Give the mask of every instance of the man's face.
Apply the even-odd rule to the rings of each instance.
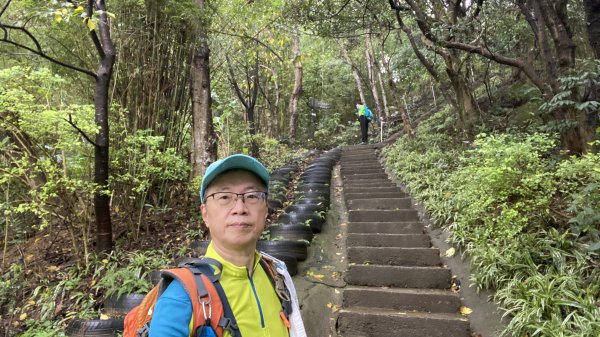
[[[231,250],[241,250],[255,247],[256,243],[264,229],[268,210],[267,201],[262,201],[254,205],[247,205],[240,195],[233,205],[226,207],[220,206],[211,196],[200,206],[204,222],[209,229],[214,245]],[[217,177],[206,190],[205,197],[217,192],[227,192],[242,193],[256,191],[267,192],[260,179],[253,174],[247,171],[240,170],[227,172]]]

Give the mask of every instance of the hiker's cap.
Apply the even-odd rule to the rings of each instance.
[[[265,186],[268,186],[269,182],[269,174],[267,170],[259,161],[252,157],[241,154],[235,154],[212,163],[206,170],[201,184],[200,197],[201,202],[204,202],[205,193],[207,188],[217,176],[227,171],[239,169],[251,172],[261,179]]]

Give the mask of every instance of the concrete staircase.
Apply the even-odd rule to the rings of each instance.
[[[413,210],[410,198],[390,180],[378,159],[377,148],[370,146],[356,146],[344,149],[340,162],[344,197],[348,211],[347,257],[349,266],[345,276],[347,286],[343,293],[343,300],[336,327],[339,336],[348,337],[358,336],[397,337],[466,337],[470,335],[469,321],[458,312],[461,304],[459,297],[450,291],[452,273],[442,265],[439,250],[431,245],[431,241],[419,219],[417,211]]]

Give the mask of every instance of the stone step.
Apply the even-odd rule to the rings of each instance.
[[[366,247],[354,246],[347,248],[347,258],[350,263],[363,264],[387,265],[402,266],[418,266],[425,267],[442,266],[439,249],[435,248],[411,248],[389,247]]]
[[[384,169],[382,168],[366,168],[364,169],[350,169],[340,170],[340,172],[342,176],[346,176],[360,174],[384,174],[386,173]]]
[[[363,150],[359,150],[348,152],[346,152],[342,153],[341,158],[345,158],[352,157],[367,155],[376,155],[379,153],[373,149],[361,149]]]
[[[366,188],[381,187],[398,187],[396,184],[389,180],[383,180],[385,181],[369,183],[370,182],[362,182],[357,184],[351,183],[346,183],[345,182],[344,187],[349,188],[353,188],[362,187]]]
[[[368,168],[383,168],[383,165],[377,160],[360,160],[362,161],[340,163],[340,170],[354,170]]]
[[[451,285],[451,272],[448,268],[434,267],[387,266],[381,265],[349,265],[345,278],[347,283],[353,285],[383,287],[408,288],[431,289],[449,289]]]
[[[424,234],[424,224],[420,222],[349,222],[347,230],[349,234],[352,233],[377,234],[377,233],[384,234]]]
[[[362,162],[364,163],[350,164],[345,164],[341,165],[340,170],[341,171],[348,171],[366,169],[383,169],[383,166],[378,162]]]
[[[341,336],[348,337],[462,337],[468,337],[470,333],[469,323],[467,319],[458,314],[436,313],[426,313],[400,312],[391,310],[354,307],[340,310],[336,325],[337,331]]]
[[[387,173],[383,172],[385,173],[378,173],[374,174],[366,173],[362,173],[349,175],[345,175],[343,181],[344,179],[344,183],[347,180],[354,180],[375,179],[387,179],[389,180]]]
[[[407,194],[403,192],[372,192],[368,193],[344,193],[344,197],[347,202],[351,200],[358,199],[369,199],[392,198],[403,198],[407,196]]]
[[[390,184],[389,186],[373,187],[345,187],[344,190],[345,193],[361,193],[382,192],[403,192],[401,188],[394,186]],[[388,198],[382,198],[379,200],[390,199]]]
[[[356,222],[379,221],[383,222],[404,221],[419,221],[418,211],[410,209],[408,210],[350,210],[348,213],[348,220],[351,222]]]
[[[436,313],[457,313],[461,305],[460,297],[448,290],[432,289],[408,289],[365,287],[359,287],[352,286],[344,288],[342,306],[346,308],[353,307],[363,307],[389,309],[399,311],[416,311]]]
[[[371,161],[379,161],[378,156],[376,153],[370,152],[371,153],[364,152],[366,153],[361,153],[353,155],[342,155],[340,158],[340,162],[345,163],[353,163],[358,162],[356,163]]]
[[[347,247],[387,247],[410,248],[427,248],[431,247],[431,242],[429,236],[425,234],[392,234],[370,233],[366,234],[360,233],[349,233],[347,236]]]
[[[412,202],[411,198],[407,197],[405,198],[386,198],[364,199],[354,199],[348,201],[347,206],[349,210],[371,210],[375,209],[382,210],[391,210],[410,209],[412,206]],[[350,193],[356,193],[353,188],[352,192],[345,189],[344,191]],[[383,189],[389,189],[387,188],[380,188]]]

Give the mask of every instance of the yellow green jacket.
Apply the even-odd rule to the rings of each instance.
[[[227,261],[217,254],[211,242],[205,256],[219,261],[223,267],[220,281],[232,310],[238,326],[243,337],[289,337],[289,332],[280,315],[282,308],[281,303],[274,290],[271,280],[259,263],[261,255],[256,252],[253,270],[251,277],[246,267],[238,267]],[[150,327],[150,337],[188,337],[191,333],[190,329],[191,325],[192,309],[190,299],[182,285],[178,281],[173,281],[157,301]],[[224,336],[230,337],[230,333],[226,331]]]

